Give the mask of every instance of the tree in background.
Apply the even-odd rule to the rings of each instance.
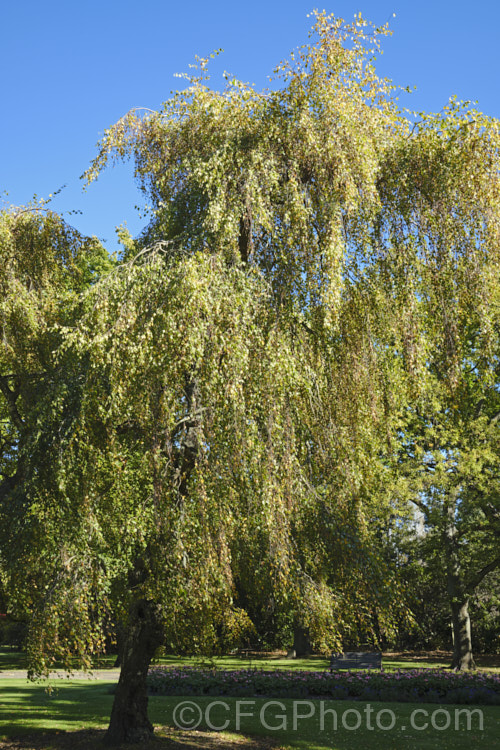
[[[96,239],[83,237],[42,203],[23,208],[11,208],[0,213],[0,313],[2,324],[2,342],[0,348],[0,565],[3,591],[9,611],[20,621],[29,620],[38,601],[51,605],[50,585],[42,585],[44,564],[64,546],[57,521],[56,495],[43,529],[38,522],[33,498],[36,493],[46,491],[55,481],[53,462],[59,446],[71,429],[84,382],[84,372],[62,367],[54,356],[62,341],[61,329],[73,325],[79,314],[78,307],[81,293],[112,267],[113,261]],[[79,651],[83,658],[89,645],[80,641]]]
[[[474,641],[481,653],[500,654],[500,572],[497,568],[484,578],[477,588],[470,604],[471,612],[471,618],[474,628]]]
[[[499,372],[500,337],[499,220],[498,123],[453,101],[440,115],[424,116],[410,137],[395,145],[380,177],[381,197],[390,209],[382,214],[378,231],[381,256],[380,282],[397,317],[393,341],[389,343],[400,364],[405,393],[398,431],[396,467],[401,493],[419,510],[425,522],[427,556],[440,571],[452,615],[454,642],[453,666],[458,669],[472,668],[473,662],[468,601],[484,578],[500,564],[498,542],[500,531],[499,439],[498,420],[500,415]]]

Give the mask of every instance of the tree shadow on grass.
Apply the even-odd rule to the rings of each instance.
[[[230,750],[234,748],[238,750],[287,750],[282,746],[265,738],[253,738],[246,736],[214,732],[192,731],[183,731],[167,727],[155,727],[155,738],[151,742],[138,744],[133,746],[134,750]],[[48,732],[28,734],[16,738],[0,740],[0,750],[93,750],[104,750],[103,740],[105,731],[96,729],[66,732]],[[122,745],[123,750],[130,750],[131,745]]]
[[[29,683],[25,680],[1,680],[0,717],[0,737],[23,737],[40,732],[64,732],[79,729],[101,728],[105,727],[111,711],[112,697],[109,692],[113,683],[82,681],[61,681],[45,683]]]

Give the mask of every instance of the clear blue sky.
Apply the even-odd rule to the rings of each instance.
[[[154,0],[27,0],[17,2],[4,0],[0,12],[0,62],[2,72],[0,134],[0,192],[8,191],[7,203],[24,204],[35,194],[44,198],[64,184],[68,185],[54,201],[54,209],[63,212],[76,208],[83,213],[67,218],[83,232],[99,236],[110,250],[116,249],[114,227],[125,221],[134,235],[142,226],[134,205],[141,199],[134,185],[130,166],[114,168],[83,193],[79,177],[95,154],[95,145],[105,129],[134,106],[157,108],[181,82],[172,74],[186,71],[195,54],[204,55],[221,46],[225,52],[212,68],[216,83],[223,70],[263,88],[274,66],[294,48],[306,41],[311,21],[306,15],[319,4],[313,0],[256,0],[246,3],[224,1]],[[377,70],[399,84],[418,87],[406,106],[420,110],[440,110],[451,95],[478,101],[480,110],[500,118],[500,68],[499,64],[500,0],[412,0],[333,0],[321,8],[349,20],[359,11],[378,25],[390,20],[395,35],[386,40]]]

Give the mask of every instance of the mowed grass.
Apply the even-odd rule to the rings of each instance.
[[[180,667],[188,665],[214,665],[222,669],[245,669],[249,668],[272,669],[324,670],[329,668],[329,660],[318,656],[293,659],[278,655],[253,656],[243,655],[236,655],[208,658],[167,655],[155,660],[155,664]],[[383,666],[384,670],[434,668],[446,668],[450,666],[451,656],[447,654],[429,655],[424,654],[412,655],[390,654],[383,657]],[[0,649],[0,671],[6,671],[26,669],[26,658],[24,653],[6,648]],[[486,671],[500,672],[500,654],[495,657],[477,656],[477,664],[480,669]],[[116,656],[106,655],[95,659],[94,669],[113,669]],[[60,665],[55,664],[53,669],[59,669]]]
[[[278,746],[314,750],[353,750],[358,747],[367,750],[388,750],[404,748],[411,750],[440,750],[444,748],[469,750],[484,747],[490,750],[500,747],[500,706],[438,706],[434,704],[366,703],[354,701],[324,701],[322,710],[320,701],[293,701],[289,699],[245,699],[239,700],[240,713],[239,732],[257,737],[270,737]],[[18,737],[23,734],[46,731],[75,731],[83,729],[105,729],[112,705],[112,682],[80,680],[50,680],[50,693],[44,685],[29,683],[25,680],[0,679],[0,737]],[[150,717],[155,725],[175,726],[174,714],[181,704],[189,701],[188,711],[184,715],[185,719],[193,716],[202,717],[199,729],[222,729],[226,732],[236,732],[237,698],[189,698],[154,696],[150,698]],[[465,713],[461,717],[455,730],[455,710],[463,712],[467,708],[474,710],[470,730],[466,729]],[[412,728],[411,715],[414,710],[428,712],[416,715],[416,727],[428,724],[427,730]],[[448,721],[442,709],[450,711],[451,723],[449,729],[439,729]],[[395,726],[391,729],[377,727],[377,711],[381,727],[389,727],[392,722],[390,711],[394,712]],[[483,713],[483,727],[481,731],[477,709]],[[331,708],[335,711],[337,724],[335,729]],[[434,721],[438,728],[433,728],[431,722],[435,711]],[[322,727],[321,710],[325,711]],[[314,712],[312,716],[304,718],[310,712]]]
[[[16,736],[23,733],[45,730],[67,731],[92,728],[104,728],[109,717],[113,698],[111,691],[116,683],[104,681],[73,680],[67,679],[52,680],[42,683],[31,683],[25,679],[0,679],[0,736]]]
[[[301,659],[291,659],[280,655],[250,656],[246,655],[218,656],[211,658],[166,655],[156,659],[154,663],[180,667],[185,666],[213,665],[223,669],[292,669],[323,670],[329,668],[329,660],[318,656],[312,656]],[[407,669],[445,669],[450,666],[451,654],[432,654],[428,655],[423,654],[386,654],[383,659],[384,670]],[[23,652],[11,650],[7,648],[0,649],[0,677],[2,671],[26,669],[26,657]],[[475,658],[479,669],[489,672],[500,672],[500,655],[495,656],[479,656]],[[113,669],[116,657],[112,654],[96,658],[94,665],[94,669]],[[55,664],[53,669],[59,669],[60,665]]]
[[[500,706],[438,706],[434,704],[372,703],[368,704],[356,701],[324,701],[323,710],[333,708],[336,712],[336,729],[333,715],[327,712],[321,725],[321,701],[295,702],[296,717],[294,726],[294,703],[291,699],[267,700],[261,697],[248,704],[248,699],[205,697],[184,699],[179,697],[151,696],[150,701],[150,718],[156,726],[175,726],[174,712],[185,699],[191,701],[188,713],[201,712],[200,729],[225,728],[219,735],[232,745],[230,732],[270,739],[278,746],[311,750],[350,750],[356,748],[377,749],[439,750],[443,748],[471,750],[481,747],[500,750]],[[0,679],[0,738],[45,732],[67,732],[106,728],[112,705],[114,680],[51,679],[49,683],[30,683],[23,679]],[[328,668],[328,660],[317,657],[290,659],[277,655],[261,657],[233,655],[208,659],[166,656],[156,662],[172,666],[212,664],[224,669],[291,669],[324,670]],[[442,668],[449,666],[449,655],[398,655],[384,656],[384,669]],[[4,648],[0,653],[0,671],[26,669],[25,654]],[[471,730],[467,730],[464,713],[455,730],[455,710],[481,709],[484,729],[480,729],[477,713],[473,714]],[[114,666],[115,656],[105,656],[94,666],[102,671]],[[382,729],[376,725],[376,711],[380,711],[380,725],[385,728],[392,722],[388,710],[394,711],[395,723],[394,729]],[[417,714],[416,727],[428,723],[425,729],[412,728],[411,715],[414,710],[429,712]],[[443,708],[450,710],[450,728],[441,729],[446,719]],[[236,721],[238,699],[241,711],[253,715],[240,717],[238,729]],[[180,736],[180,743],[186,747],[193,747],[188,737]],[[199,734],[195,745],[200,748],[205,746]],[[487,671],[499,671],[497,661],[489,659],[495,664]],[[300,716],[313,710],[315,715],[307,718]],[[436,710],[435,722],[437,728],[432,726],[431,719]],[[357,729],[357,716],[362,718]],[[367,709],[371,718],[367,723]]]
[[[158,659],[153,663],[171,666],[201,665],[199,664],[214,665],[222,669],[245,669],[249,668],[270,669],[324,670],[329,668],[329,660],[318,656],[292,659],[278,656],[268,657],[235,656],[237,655],[211,658],[167,656]],[[420,659],[384,657],[383,662],[384,669],[410,669],[426,667],[433,668],[443,668],[449,666],[449,658]],[[25,653],[4,648],[0,650],[0,672],[27,669]],[[116,657],[112,655],[100,657],[94,661],[94,669],[113,669]],[[55,664],[53,669],[59,669],[60,665]]]

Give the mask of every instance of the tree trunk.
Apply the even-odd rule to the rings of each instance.
[[[454,647],[452,663],[452,668],[458,671],[462,670],[475,669],[475,664],[472,651],[470,619],[468,607],[468,599],[460,600],[453,598],[451,600],[452,620]]]
[[[308,655],[312,652],[311,643],[309,637],[309,630],[297,624],[294,627],[294,637],[293,648],[295,652],[296,657],[299,657]]]
[[[469,610],[468,588],[464,579],[464,572],[461,565],[461,556],[455,521],[459,491],[456,487],[450,491],[444,508],[445,522],[443,540],[447,570],[446,575],[447,591],[450,603],[452,615],[453,641],[454,650],[451,667],[457,671],[471,669],[475,667],[472,651],[471,632]]]
[[[140,600],[132,605],[129,624],[122,652],[122,666],[113,704],[109,726],[104,739],[106,745],[115,746],[121,743],[139,743],[153,738],[153,726],[149,720],[147,712],[148,701],[146,680],[150,662],[156,650],[162,644],[162,632],[155,604],[146,600]]]

